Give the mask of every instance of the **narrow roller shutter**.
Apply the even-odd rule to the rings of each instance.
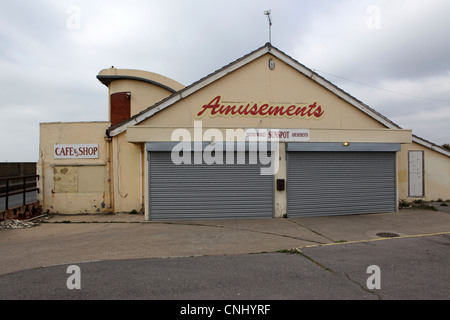
[[[261,175],[262,164],[250,164],[250,154],[246,153],[246,164],[237,164],[236,155],[234,164],[213,165],[201,164],[186,164],[176,165],[171,161],[171,152],[149,152],[149,160],[149,208],[151,220],[209,219],[273,217],[273,175]]]
[[[396,158],[394,152],[288,152],[288,213],[289,217],[327,216],[336,215],[359,214],[389,212],[395,211],[396,205]]]

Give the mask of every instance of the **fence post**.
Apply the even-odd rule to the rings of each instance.
[[[24,175],[23,180],[23,205],[27,204],[26,203],[26,178]]]
[[[6,180],[6,187],[5,191],[6,189],[5,197],[6,195],[5,200],[5,210],[8,210],[9,208],[8,198],[9,196],[9,180]]]

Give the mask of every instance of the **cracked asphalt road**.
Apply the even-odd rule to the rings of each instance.
[[[44,267],[0,275],[0,299],[54,299],[58,300],[75,299],[109,299],[182,300],[316,300],[343,300],[438,299],[448,300],[450,296],[450,257],[449,252],[450,234],[390,239],[371,242],[345,243],[325,246],[321,245],[298,248],[299,251],[264,253],[171,258],[155,258],[84,262],[79,264],[81,289],[68,289],[66,283],[71,274],[67,273],[68,264]],[[372,275],[366,272],[370,265],[380,266],[381,289],[367,289],[367,279]]]

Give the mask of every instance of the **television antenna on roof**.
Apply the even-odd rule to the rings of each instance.
[[[269,23],[269,43],[271,43],[271,28],[272,24],[271,15],[271,10],[266,10],[265,12],[264,10],[264,15],[267,15]]]

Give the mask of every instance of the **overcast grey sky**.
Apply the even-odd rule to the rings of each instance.
[[[131,1],[40,0],[17,0],[2,3],[0,14],[0,161],[37,161],[39,156],[39,122],[107,121],[107,88],[96,79],[97,72],[108,67],[139,69],[158,73],[188,85],[268,42],[268,23],[263,11],[272,9],[272,44],[404,128],[413,129],[413,133],[437,144],[450,143],[450,21],[450,0],[380,0],[376,1],[346,0],[297,1],[291,0],[199,0]]]

